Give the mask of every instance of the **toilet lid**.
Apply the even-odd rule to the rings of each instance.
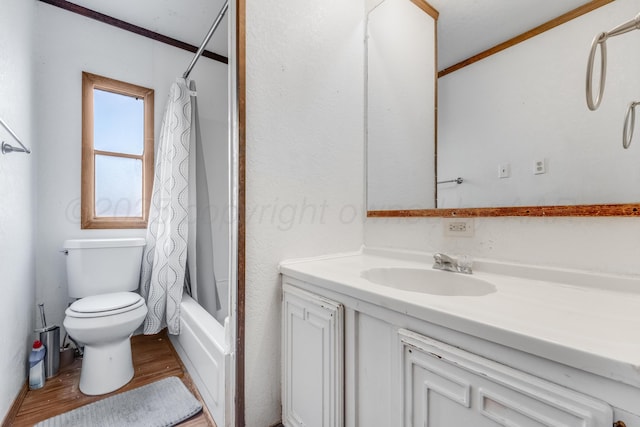
[[[139,305],[144,301],[140,295],[132,292],[115,292],[117,293],[102,294],[83,298],[71,304],[68,310],[79,314],[91,314],[98,315],[101,313],[117,311],[122,312],[128,308],[132,309]]]

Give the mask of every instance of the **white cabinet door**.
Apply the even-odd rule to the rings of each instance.
[[[402,367],[402,390],[404,402],[404,425],[416,427],[449,427],[453,426],[470,427],[604,427],[613,425],[613,416],[611,407],[603,402],[525,373],[401,328],[399,332]]]
[[[288,285],[283,284],[283,319],[282,342],[283,377],[282,384],[283,414],[283,424],[288,427],[342,427],[344,418],[343,387],[344,342],[343,305]]]

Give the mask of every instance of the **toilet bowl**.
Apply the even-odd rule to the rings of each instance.
[[[138,294],[131,292],[118,292],[87,297],[74,302],[65,312],[66,316],[63,324],[70,336],[80,343],[84,344],[84,354],[79,386],[82,393],[89,395],[96,395],[108,393],[121,387],[130,381],[134,374],[131,352],[130,339],[131,335],[142,323],[147,313],[147,309],[144,299]]]
[[[63,324],[69,336],[84,346],[83,359],[79,387],[80,391],[87,395],[97,395],[109,393],[127,384],[134,375],[131,352],[130,337],[142,323],[148,311],[144,299],[133,290],[137,290],[144,239],[86,239],[86,240],[65,240],[64,247],[67,257],[67,283],[70,296],[78,299],[66,309]]]

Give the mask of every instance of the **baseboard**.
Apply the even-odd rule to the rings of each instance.
[[[25,398],[28,391],[28,383],[26,380],[23,385],[6,415],[2,423],[2,427],[10,427],[12,426],[20,408]]]

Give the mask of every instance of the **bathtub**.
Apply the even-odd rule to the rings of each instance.
[[[179,335],[170,335],[170,339],[182,361],[197,387],[216,424],[220,427],[225,427],[225,396],[226,382],[229,377],[230,357],[230,343],[224,330],[228,330],[228,316],[225,320],[225,326],[222,325],[193,299],[188,295],[184,293],[181,304],[181,331]],[[227,404],[232,404],[231,400]]]

